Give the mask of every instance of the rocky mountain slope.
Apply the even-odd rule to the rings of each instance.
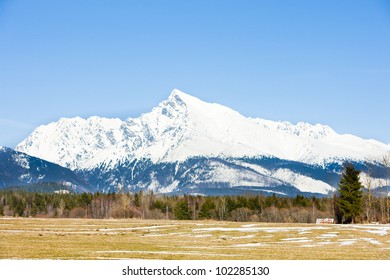
[[[48,183],[52,183],[64,190],[80,192],[92,190],[90,185],[82,179],[74,172],[68,169],[47,161],[34,157],[28,155],[24,153],[15,151],[9,148],[4,147],[0,147],[0,189],[5,187],[24,186],[35,184]]]
[[[354,162],[361,165],[366,161],[374,165],[378,171],[381,167],[379,163],[383,155],[390,150],[390,146],[374,140],[367,140],[351,135],[340,135],[326,125],[301,123],[294,125],[290,123],[248,118],[229,108],[218,104],[207,103],[175,89],[166,101],[162,102],[151,111],[138,117],[125,120],[94,117],[83,119],[79,117],[61,120],[37,128],[33,133],[17,146],[16,150],[35,156],[71,169],[82,175],[99,190],[124,188],[135,189],[149,189],[157,192],[174,193],[180,192],[207,193],[220,193],[252,190],[285,194],[306,193],[326,194],[335,190],[338,176],[344,162]]]

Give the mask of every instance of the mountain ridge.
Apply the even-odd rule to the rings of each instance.
[[[26,186],[34,184],[52,183],[67,190],[79,192],[82,191],[91,191],[91,186],[76,174],[70,170],[53,163],[14,150],[10,148],[0,146],[0,188],[11,187],[17,187]]]
[[[214,103],[206,103],[197,98],[174,89],[167,100],[163,101],[150,112],[142,114],[139,118],[129,118],[123,121],[117,118],[101,118],[96,116],[85,119],[78,117],[59,120],[38,128],[28,137],[17,146],[16,150],[30,154],[72,169],[85,169],[92,168],[103,162],[116,162],[125,156],[135,158],[151,158],[153,162],[182,160],[192,156],[274,156],[284,159],[300,161],[307,163],[323,164],[326,160],[338,157],[355,160],[378,159],[389,147],[379,141],[367,140],[348,134],[342,135],[338,134],[329,126],[318,124],[313,125],[301,122],[295,125],[288,122],[278,122],[255,118],[247,118],[230,108]],[[363,145],[369,152],[364,153]]]
[[[175,89],[170,95],[168,99],[161,102],[149,112],[137,117],[124,120],[95,117],[86,118],[63,118],[58,121],[39,127],[29,136],[17,146],[17,150],[53,162],[70,169],[81,175],[99,191],[117,190],[124,188],[131,190],[149,190],[166,193],[232,193],[252,191],[290,195],[302,193],[314,193],[324,195],[334,192],[337,188],[337,180],[345,162],[353,162],[360,165],[366,161],[380,169],[380,162],[384,154],[390,150],[388,145],[372,140],[366,140],[350,134],[339,135],[329,126],[318,124],[279,122],[255,118],[249,118],[225,106],[215,103],[208,103]]]

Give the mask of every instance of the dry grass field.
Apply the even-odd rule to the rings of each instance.
[[[390,225],[331,225],[242,223],[207,221],[132,220],[51,219],[23,218],[0,218],[0,259],[89,259],[157,259],[194,260],[201,259],[224,260],[230,259],[309,260],[360,260],[364,259],[379,260],[390,260]]]

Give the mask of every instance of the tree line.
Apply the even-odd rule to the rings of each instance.
[[[340,180],[338,192],[329,197],[319,198],[299,195],[295,197],[271,196],[265,196],[261,194],[250,194],[238,196],[202,196],[198,195],[170,196],[141,191],[133,193],[128,192],[114,193],[58,193],[30,192],[17,189],[0,191],[0,216],[39,217],[78,218],[93,218],[97,219],[110,218],[170,219],[187,220],[196,220],[209,219],[225,221],[251,222],[283,222],[312,223],[321,218],[334,218],[337,223],[364,223],[369,222],[390,223],[390,199],[389,194],[390,152],[383,157],[383,165],[387,168],[386,181],[387,190],[384,196],[374,196],[372,192],[373,179],[367,173],[363,181],[359,178],[360,171],[355,169],[352,164],[346,164]]]
[[[93,218],[97,219],[110,218],[168,219],[185,220],[197,220],[208,219],[226,221],[249,222],[274,222],[313,223],[319,218],[335,218],[337,222],[374,222],[389,223],[389,209],[386,197],[375,197],[366,192],[362,192],[359,201],[361,208],[349,215],[348,208],[344,209],[340,200],[341,194],[322,198],[297,195],[296,197],[264,196],[260,194],[250,194],[238,196],[195,196],[191,195],[177,196],[169,196],[157,194],[150,192],[122,193],[110,193],[106,194],[100,193],[44,193],[9,190],[0,192],[0,216],[37,217],[62,218]]]

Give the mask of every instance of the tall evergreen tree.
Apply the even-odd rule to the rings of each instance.
[[[179,200],[176,204],[174,210],[174,214],[177,220],[190,220],[191,218],[191,212],[189,208],[188,203],[186,200]]]
[[[136,207],[140,207],[141,203],[140,193],[135,193],[134,196],[134,203]]]
[[[200,210],[198,216],[199,219],[211,219],[213,216],[214,211],[215,207],[215,203],[214,203],[212,198],[206,198],[206,199],[200,208]]]
[[[356,219],[363,213],[363,187],[359,179],[359,175],[360,171],[355,169],[352,164],[348,164],[345,168],[343,175],[339,183],[339,195],[337,203],[338,208],[342,216],[342,223],[355,223]]]

